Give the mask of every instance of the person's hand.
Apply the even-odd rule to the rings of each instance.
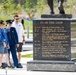
[[[19,47],[19,44],[16,44],[17,48]]]
[[[25,45],[25,40],[23,40],[22,44]]]
[[[11,46],[7,45],[7,48],[10,49],[10,47]]]
[[[3,46],[4,44],[4,49],[6,47],[6,43],[4,41]]]

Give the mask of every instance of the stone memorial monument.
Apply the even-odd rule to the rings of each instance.
[[[65,14],[61,14],[55,15],[57,14],[54,14],[50,15],[43,15],[42,14],[41,19],[34,20],[33,23],[33,60],[28,62],[27,63],[27,70],[30,71],[28,70],[43,71],[60,71],[60,72],[64,71],[68,72],[72,72],[76,71],[76,67],[75,62],[71,61],[71,24],[70,17],[71,19],[72,15]]]

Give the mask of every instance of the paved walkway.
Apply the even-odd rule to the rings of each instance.
[[[18,68],[12,69],[0,69],[0,75],[76,75],[76,72],[51,72],[39,71],[27,71],[27,61],[30,61],[34,59],[31,58],[24,58],[26,59],[22,59],[21,62],[23,64],[24,68],[22,69],[16,69]]]

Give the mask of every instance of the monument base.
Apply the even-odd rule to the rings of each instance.
[[[72,14],[50,14],[52,15],[47,14],[43,14],[42,16],[41,14],[41,18],[72,18]]]
[[[57,71],[62,72],[75,72],[76,70],[76,66],[74,62],[70,61],[52,61],[38,60],[35,60],[27,62],[27,70],[30,71],[28,70],[37,71],[51,71],[54,72],[52,71],[59,72]]]

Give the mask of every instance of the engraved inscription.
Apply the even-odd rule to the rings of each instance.
[[[70,60],[71,54],[71,39],[70,35],[71,37],[70,30],[70,21],[58,20],[59,21],[48,20],[44,20],[42,21],[38,21],[38,24],[36,20],[36,23],[34,25],[34,35],[33,36],[34,40],[33,38],[34,42],[34,59],[37,59],[42,60],[40,59],[47,60]]]

